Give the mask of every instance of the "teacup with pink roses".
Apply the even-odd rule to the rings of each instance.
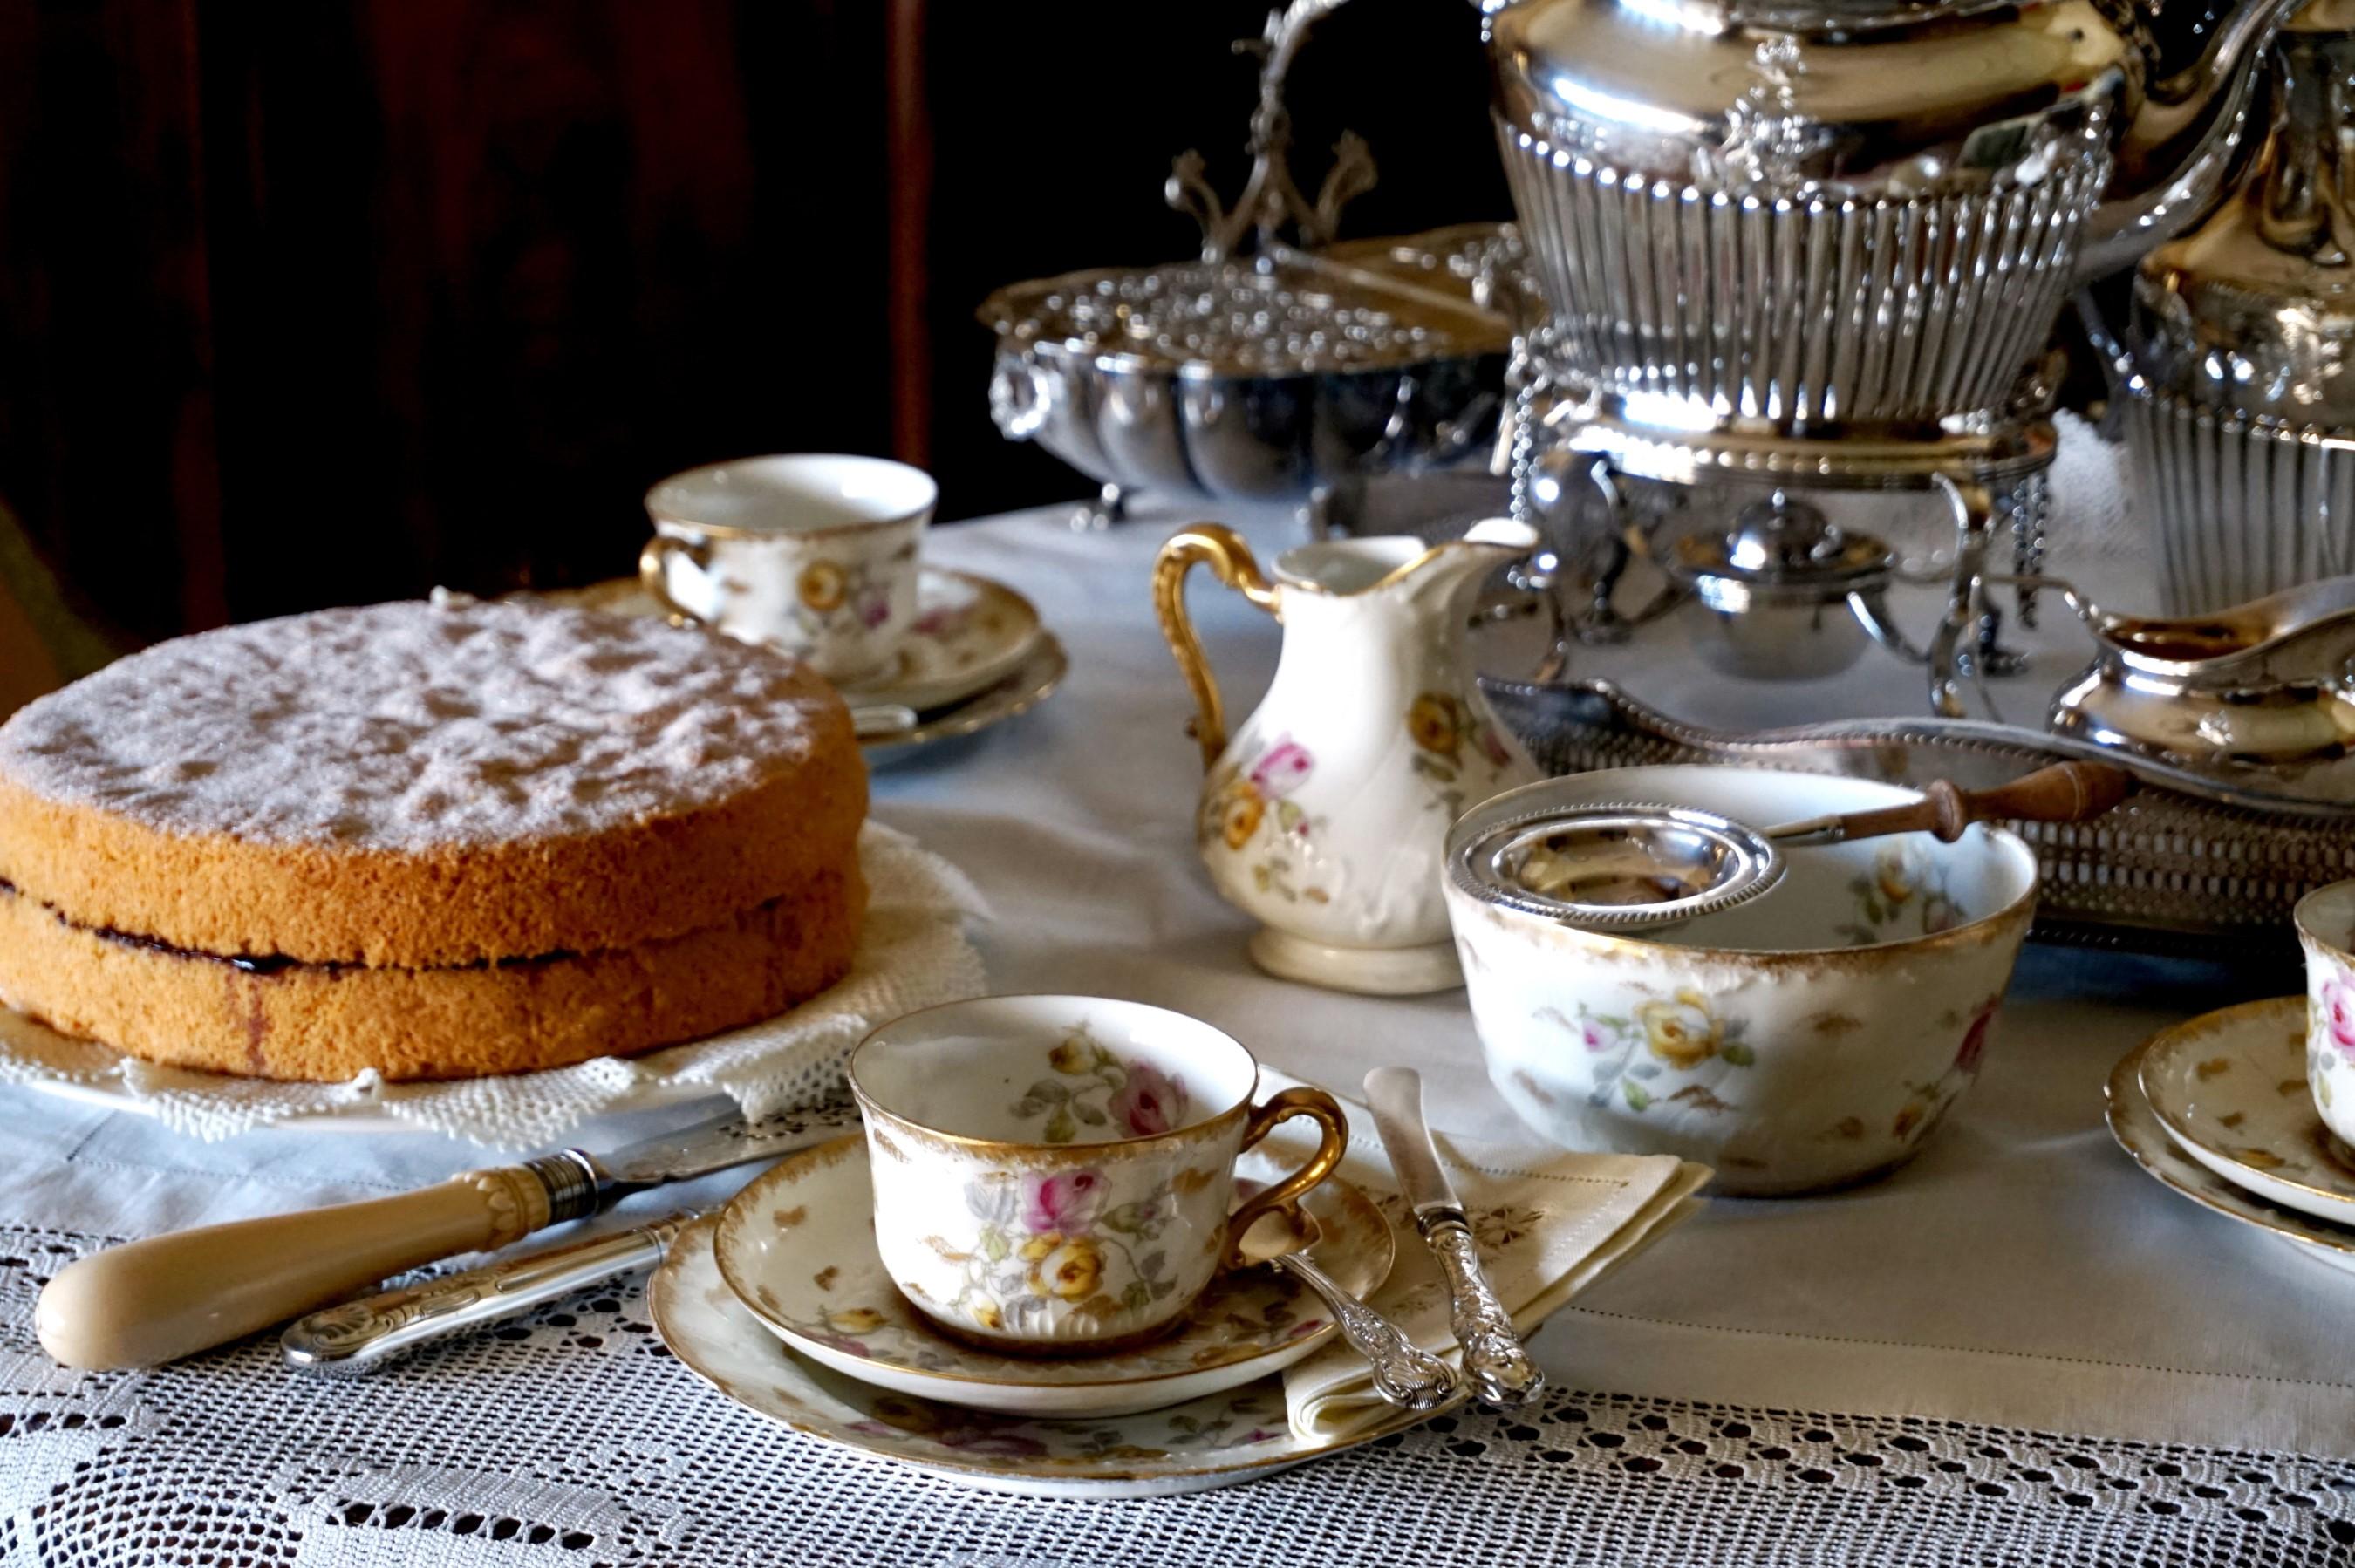
[[[1257,1062],[1232,1037],[1182,1014],[1138,1003],[1075,996],[1022,996],[951,1004],[910,1015],[870,1034],[853,1053],[848,1074],[867,1126],[878,1252],[895,1283],[915,1309],[954,1335],[1001,1349],[1089,1352],[1139,1343],[1173,1325],[1231,1258],[1233,1239],[1267,1209],[1291,1205],[1334,1169],[1347,1144],[1340,1107],[1323,1091],[1292,1087],[1256,1103]],[[1292,1175],[1236,1205],[1233,1168],[1238,1157],[1284,1119],[1311,1117],[1323,1134],[1317,1152]]]
[[[2308,1006],[2306,1057],[2309,1087],[2324,1123],[2343,1146],[2355,1145],[2355,880],[2345,880],[2311,891],[2297,905],[2294,915],[2306,957]]]

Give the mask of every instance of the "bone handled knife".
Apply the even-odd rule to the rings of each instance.
[[[518,1165],[466,1172],[438,1185],[397,1196],[173,1232],[113,1247],[68,1265],[43,1288],[36,1308],[36,1333],[48,1353],[63,1365],[99,1370],[151,1366],[196,1352],[349,1296],[389,1276],[457,1254],[504,1247],[538,1230],[593,1213],[634,1192],[786,1152],[837,1131],[794,1120],[752,1125],[732,1112],[602,1155],[570,1147]]]
[[[1376,1128],[1423,1237],[1438,1262],[1450,1291],[1452,1328],[1463,1352],[1463,1370],[1481,1401],[1502,1408],[1527,1404],[1542,1391],[1545,1381],[1481,1269],[1470,1224],[1434,1147],[1423,1115],[1422,1079],[1412,1069],[1381,1068],[1369,1072],[1363,1083]]]

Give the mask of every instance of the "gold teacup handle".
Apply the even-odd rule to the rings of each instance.
[[[642,587],[675,618],[694,619],[667,593],[666,565],[672,554],[682,555],[698,570],[709,570],[711,549],[707,539],[690,541],[657,532],[643,546],[637,565]]]
[[[1251,604],[1277,616],[1278,592],[1263,575],[1244,539],[1226,526],[1206,522],[1190,526],[1166,540],[1156,560],[1153,586],[1155,606],[1161,629],[1194,696],[1198,712],[1188,727],[1201,747],[1206,771],[1214,764],[1227,743],[1222,699],[1187,610],[1184,590],[1188,573],[1196,563],[1208,565],[1220,581],[1242,593]]]
[[[1227,1265],[1238,1266],[1241,1261],[1237,1248],[1255,1220],[1273,1211],[1295,1211],[1298,1200],[1333,1173],[1347,1151],[1348,1133],[1345,1115],[1336,1099],[1323,1090],[1305,1086],[1284,1089],[1252,1108],[1241,1147],[1250,1149],[1283,1121],[1304,1115],[1316,1121],[1322,1132],[1318,1149],[1299,1169],[1256,1193],[1237,1207],[1229,1217]]]

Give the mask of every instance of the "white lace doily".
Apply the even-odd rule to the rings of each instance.
[[[1275,1562],[1331,1565],[1588,1563],[1666,1568],[1952,1568],[1955,1565],[2316,1568],[2355,1561],[2355,1465],[2249,1451],[2074,1438],[1948,1422],[1772,1412],[1562,1390],[1519,1418],[1468,1411],[1229,1491],[1137,1502],[1047,1500],[980,1494],[814,1444],[730,1403],[672,1360],[652,1333],[637,1284],[593,1290],[476,1336],[439,1344],[368,1379],[336,1381],[286,1372],[270,1336],[154,1372],[93,1374],[59,1370],[33,1343],[30,1314],[41,1282],[104,1240],[51,1230],[0,1228],[0,1563],[68,1568],[207,1563],[258,1568],[372,1568],[458,1563],[492,1568],[761,1568],[780,1563],[1047,1568]]]
[[[869,822],[859,845],[870,903],[851,973],[824,994],[775,1019],[712,1038],[629,1058],[606,1058],[549,1072],[444,1083],[387,1083],[371,1072],[335,1084],[275,1083],[156,1066],[44,1028],[21,1015],[0,1009],[0,1081],[99,1098],[155,1116],[173,1130],[211,1142],[273,1124],[329,1125],[339,1115],[442,1133],[492,1148],[518,1149],[544,1146],[592,1116],[705,1093],[726,1093],[753,1117],[796,1104],[832,1086],[850,1049],[874,1026],[915,1008],[980,995],[986,985],[980,957],[963,932],[964,919],[986,915],[985,901],[961,872],[903,835]]]

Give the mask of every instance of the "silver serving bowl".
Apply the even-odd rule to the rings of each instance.
[[[1280,247],[1256,259],[1078,272],[1012,285],[992,295],[978,315],[999,336],[989,397],[994,420],[1008,439],[1035,441],[1105,487],[1099,521],[1116,517],[1125,492],[1142,488],[1206,501],[1305,501],[1317,487],[1351,476],[1443,467],[1487,450],[1501,409],[1512,333],[1510,315],[1482,304],[1502,274],[1518,291],[1518,241],[1501,225],[1479,224],[1305,251]]]

